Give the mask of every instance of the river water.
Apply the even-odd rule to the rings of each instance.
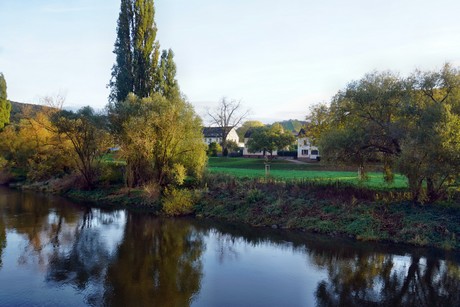
[[[460,306],[460,254],[382,244],[359,243],[344,239],[333,239],[326,237],[268,229],[256,229],[240,225],[189,219],[164,219],[146,214],[96,209],[73,203],[65,199],[33,193],[20,192],[0,187],[0,306],[77,306],[81,305],[140,306],[384,306]]]

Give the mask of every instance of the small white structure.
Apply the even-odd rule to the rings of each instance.
[[[298,145],[298,147],[297,158],[302,159],[318,160],[320,156],[319,152],[318,147],[312,145],[310,141],[305,135],[305,130],[301,129],[297,137]]]
[[[221,127],[204,127],[203,130],[204,142],[208,145],[214,142],[221,145],[224,132],[224,129]],[[239,138],[235,128],[233,127],[226,127],[225,130],[229,131],[227,137],[227,141],[233,141],[237,143],[238,145],[239,141]]]

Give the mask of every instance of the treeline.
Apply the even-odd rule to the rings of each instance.
[[[413,199],[422,202],[426,201],[433,202],[446,196],[449,188],[459,180],[460,162],[460,71],[446,64],[440,71],[417,71],[405,78],[390,72],[374,72],[366,75],[361,79],[350,83],[336,94],[328,104],[319,104],[312,107],[307,118],[309,122],[307,133],[310,138],[319,145],[323,159],[330,162],[352,164],[357,166],[362,179],[366,179],[366,165],[376,162],[383,163],[385,180],[392,182],[395,170],[406,176]]]

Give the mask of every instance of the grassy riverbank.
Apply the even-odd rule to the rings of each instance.
[[[412,202],[402,180],[392,185],[383,184],[382,174],[375,173],[374,181],[358,182],[354,172],[328,170],[317,164],[296,164],[282,160],[273,162],[271,176],[267,178],[257,175],[264,162],[257,159],[210,159],[209,170],[202,182],[189,182],[184,195],[190,195],[192,206],[184,212],[202,218],[211,218],[244,223],[258,227],[268,227],[288,229],[339,236],[351,237],[365,241],[382,241],[434,247],[450,250],[460,250],[460,205],[453,195],[451,200],[432,204],[420,204]],[[107,208],[119,209],[124,208],[150,212],[160,215],[165,214],[157,194],[148,187],[133,189],[124,188],[122,184],[114,185],[104,185],[92,190],[83,190],[76,188],[73,180],[65,184],[63,178],[43,184],[24,186],[27,188],[61,194],[74,200]],[[302,173],[302,177],[288,177],[284,175],[297,172]],[[183,198],[176,201],[180,206]]]
[[[419,246],[430,246],[448,250],[460,250],[460,205],[455,202],[431,204],[417,204],[410,201],[408,192],[399,189],[377,190],[361,186],[354,186],[347,183],[326,183],[322,181],[303,180],[287,181],[271,179],[238,178],[230,175],[209,173],[206,177],[204,183],[205,188],[195,188],[197,197],[191,214],[201,218],[210,218],[236,222],[241,222],[257,227],[267,227],[288,229],[354,238],[364,241],[379,241],[409,244]],[[128,190],[123,188],[113,188],[88,191],[70,190],[65,195],[75,200],[88,202],[108,208],[125,208],[152,212],[163,215],[160,202],[151,199],[145,189]]]
[[[301,230],[339,236],[348,236],[367,241],[382,241],[411,244],[421,246],[432,246],[444,249],[460,249],[460,205],[452,203],[416,204],[408,200],[408,194],[402,190],[392,190],[380,191],[343,183],[327,184],[320,181],[288,181],[256,179],[243,179],[222,175],[212,175],[208,185],[208,189],[194,211],[198,216],[216,218],[247,223],[252,225]]]

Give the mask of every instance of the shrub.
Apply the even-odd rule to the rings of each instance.
[[[99,178],[101,183],[106,184],[120,184],[124,182],[124,170],[125,166],[121,164],[117,163],[101,163],[100,168],[100,176]]]
[[[162,201],[163,205],[163,210],[166,215],[171,216],[185,215],[193,213],[193,208],[194,198],[192,192],[188,190],[182,190],[173,188],[165,191],[165,193]]]
[[[150,200],[156,201],[157,200],[160,198],[161,190],[159,186],[156,182],[151,182],[144,185],[144,190],[146,197]]]
[[[372,218],[372,216],[366,214],[365,216],[364,214],[356,217],[356,219],[349,224],[345,228],[347,232],[356,236],[358,236],[372,231],[374,227],[374,222],[375,222]]]
[[[78,183],[78,181],[80,176],[79,176],[75,174],[71,174],[64,176],[61,178],[55,178],[49,181],[47,191],[53,193],[60,193],[68,191],[73,188],[80,186],[82,185]]]
[[[217,157],[219,153],[222,153],[222,148],[219,144],[215,142],[211,142],[208,146],[207,153],[207,155],[213,157]]]
[[[256,203],[264,198],[264,193],[260,190],[256,188],[252,189],[250,189],[247,193],[246,198],[249,204],[250,203]]]
[[[4,157],[0,155],[0,169],[2,169],[6,167],[8,162]]]

